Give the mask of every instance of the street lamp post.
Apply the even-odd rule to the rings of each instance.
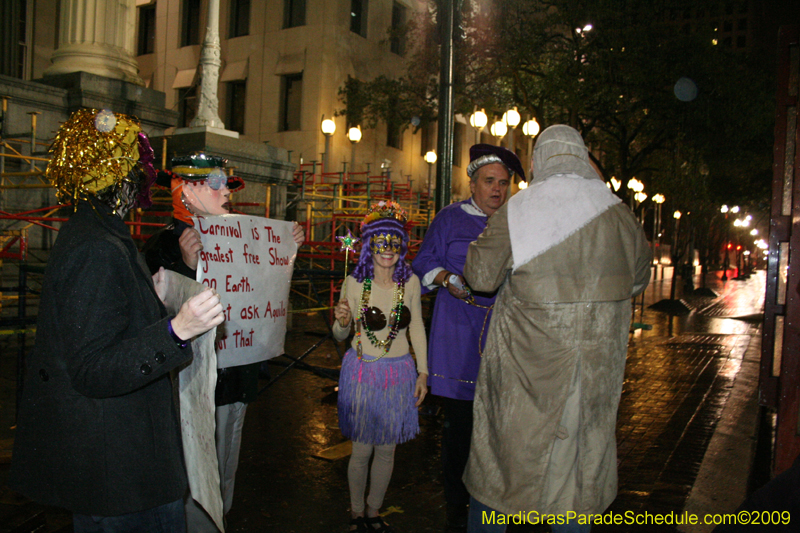
[[[329,167],[330,137],[331,138],[337,128],[333,119],[325,119],[324,114],[323,114],[320,127],[322,132],[325,136],[325,151],[323,161],[323,172],[328,171]]]
[[[360,126],[357,126],[349,128],[347,136],[351,143],[351,172],[353,172],[357,169],[355,167],[356,155],[356,146],[360,141],[362,137]]]
[[[635,201],[636,193],[639,193],[643,191],[644,187],[643,183],[634,177],[629,180],[626,187],[632,191],[629,194],[629,201],[631,210],[635,212]]]
[[[737,269],[737,275],[734,279],[744,279],[747,273],[745,272],[742,254],[742,247],[741,243],[745,240],[741,238],[741,234],[737,233],[736,261]],[[748,215],[741,219],[736,219],[733,223],[734,227],[739,228],[745,228],[749,227],[752,216]]]
[[[652,238],[653,246],[653,257],[656,258],[656,251],[660,251],[661,221],[661,215],[662,205],[665,200],[664,194],[657,193],[652,198],[652,200],[656,206],[654,211],[653,224],[653,234]],[[657,273],[658,265],[660,262],[660,257],[656,259],[656,263],[654,269],[654,278],[657,279]]]
[[[509,138],[508,140],[509,150],[516,153],[515,151],[514,138],[514,129],[519,125],[521,118],[516,106],[503,114],[502,120],[508,127],[508,132]]]
[[[675,300],[675,293],[677,273],[678,267],[677,262],[678,258],[677,253],[677,246],[679,226],[680,219],[682,214],[677,209],[673,214],[674,221],[671,252],[671,258],[673,265],[672,279],[670,293],[670,300]]]
[[[642,191],[638,191],[634,196],[636,203],[637,207],[647,199],[648,195]],[[644,226],[644,211],[643,209],[639,216],[640,222]]]
[[[727,274],[727,270],[729,265],[728,240],[728,230],[729,230],[727,221],[728,217],[728,214],[730,210],[728,206],[724,204],[720,207],[720,212],[725,215],[724,232],[724,237],[723,248],[724,252],[723,267],[723,273],[721,277],[721,281],[727,281],[728,277]]]
[[[434,150],[430,150],[425,154],[424,159],[428,166],[428,179],[427,184],[428,200],[428,204],[430,207],[431,199],[431,180],[432,166],[437,162],[437,156]]]
[[[479,144],[479,134],[488,123],[488,118],[483,109],[479,110],[481,111],[476,111],[471,115],[469,120],[470,124],[475,130],[475,144]]]
[[[528,159],[531,160],[533,138],[538,134],[540,130],[540,126],[535,118],[531,118],[531,119],[525,122],[522,127],[523,134],[528,137]],[[531,181],[533,178],[531,175]]]
[[[501,140],[506,134],[508,130],[506,123],[500,120],[496,120],[490,127],[490,133],[497,138],[497,145],[501,147]]]

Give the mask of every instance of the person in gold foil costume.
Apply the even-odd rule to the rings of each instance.
[[[163,270],[151,277],[122,219],[131,208],[149,203],[149,188],[154,179],[153,153],[137,119],[105,110],[80,109],[62,125],[51,148],[52,158],[46,172],[62,203],[72,205],[74,213],[63,226],[51,252],[43,283],[34,352],[26,359],[9,486],[39,503],[72,510],[75,532],[185,532],[182,500],[187,488],[178,419],[169,372],[192,359],[190,339],[219,325],[224,318],[219,297],[210,289],[185,302],[176,316],[169,316],[162,302],[166,290]]]

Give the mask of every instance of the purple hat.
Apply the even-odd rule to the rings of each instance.
[[[522,180],[526,180],[525,174],[519,159],[513,152],[503,147],[486,144],[475,144],[470,149],[470,162],[467,169],[467,174],[471,178],[478,169],[488,164],[495,163],[502,163],[508,170],[511,175],[519,175]]]

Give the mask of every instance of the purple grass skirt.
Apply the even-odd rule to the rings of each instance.
[[[413,395],[417,376],[414,359],[408,354],[398,357],[386,357],[374,362],[365,362],[376,358],[364,354],[363,361],[359,360],[355,349],[350,348],[345,354],[340,374],[338,398],[338,412],[340,429],[346,438],[360,443],[376,445],[398,444],[410,440],[419,433],[418,409],[415,405],[416,400]]]

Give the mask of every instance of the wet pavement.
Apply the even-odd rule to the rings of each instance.
[[[638,329],[631,334],[626,374],[618,421],[619,496],[609,509],[614,512],[681,513],[694,487],[706,453],[745,360],[758,354],[765,285],[763,271],[746,280],[719,281],[719,272],[705,280],[719,297],[680,296],[692,313],[671,317],[646,307],[669,296],[670,280],[657,279],[646,291],[644,308],[638,306],[634,321],[652,329]],[[292,369],[266,390],[248,407],[233,508],[227,518],[228,532],[336,533],[348,531],[347,458],[323,459],[317,455],[345,441],[337,427],[335,381],[307,371]],[[444,500],[439,471],[441,418],[436,398],[429,396],[422,409],[420,437],[397,447],[394,474],[384,502],[385,519],[399,532],[444,532]],[[0,337],[0,445],[12,438],[15,337]],[[327,330],[319,314],[310,316],[296,315],[286,343],[286,354],[297,357],[320,340]],[[327,339],[304,360],[310,365],[336,371],[345,345]],[[0,491],[0,527],[14,512],[19,516],[25,502],[6,488]],[[48,508],[45,514],[48,524],[44,531],[69,531],[69,514]],[[594,532],[648,531],[677,531],[673,526],[595,526]],[[726,459],[747,474],[751,457],[732,456]],[[4,482],[8,467],[0,463],[0,482]],[[702,512],[728,511],[710,504]],[[274,376],[285,367],[272,363],[271,371]]]

